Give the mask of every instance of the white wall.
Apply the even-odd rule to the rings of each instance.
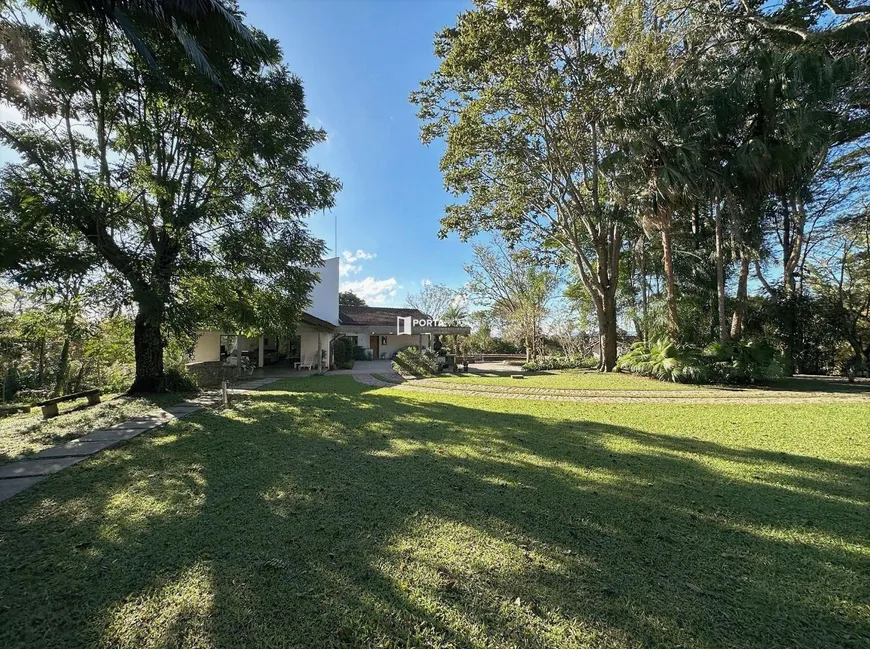
[[[220,342],[221,332],[217,331],[206,331],[199,333],[194,350],[192,358],[193,362],[211,362],[220,360]]]
[[[323,260],[323,266],[308,268],[319,275],[319,281],[315,283],[308,297],[311,301],[311,305],[305,309],[311,315],[334,324],[338,324],[339,310],[338,300],[339,286],[339,257]]]
[[[420,336],[416,334],[410,335],[386,335],[387,344],[382,344],[383,336],[378,336],[381,340],[379,351],[380,355],[386,354],[386,358],[391,358],[399,350],[412,345],[420,347]],[[426,349],[428,341],[428,335],[423,335],[422,347]],[[366,335],[365,343],[360,345],[364,347],[369,347],[369,340]]]
[[[318,339],[318,334],[317,330],[310,326],[301,322],[297,329],[297,333],[300,338],[300,349],[302,360],[309,358],[316,363],[317,359]],[[327,332],[321,332],[321,346],[323,350],[328,350],[329,341],[331,340],[331,334]]]

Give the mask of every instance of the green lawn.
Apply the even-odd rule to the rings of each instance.
[[[184,394],[165,394],[147,398],[133,398],[115,395],[103,395],[101,405],[81,409],[88,403],[85,398],[59,404],[60,416],[43,421],[40,408],[35,405],[29,413],[21,413],[0,419],[0,464],[26,456],[47,448],[81,436],[91,431],[118,423],[135,416],[148,413],[184,400]]]
[[[0,505],[0,647],[500,647],[595,648],[678,647],[867,647],[870,642],[870,470],[870,403],[770,405],[586,404],[468,397],[365,387],[347,376],[286,380],[224,412],[208,411],[180,420],[72,468]]]
[[[525,374],[517,369],[514,374],[523,375],[523,379],[511,379],[509,367],[504,373],[474,373],[444,376],[439,376],[436,380],[447,383],[473,383],[489,385],[504,385],[520,387],[603,390],[641,390],[664,391],[697,389],[697,386],[657,381],[627,374],[605,373],[585,370],[573,371],[558,371],[530,374]]]
[[[438,376],[434,380],[445,383],[472,384],[518,387],[587,390],[675,391],[703,391],[740,390],[745,388],[734,386],[705,386],[659,381],[624,373],[603,373],[586,370],[555,371],[531,374],[524,374],[518,371],[512,373],[524,375],[522,379],[512,379],[510,370],[506,369],[503,373],[488,372]],[[845,379],[798,377],[776,381],[753,389],[778,390],[797,392],[828,392],[834,394],[852,393],[870,395],[870,382],[866,381],[850,384]]]

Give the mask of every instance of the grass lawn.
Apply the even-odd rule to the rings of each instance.
[[[601,390],[640,390],[665,391],[698,389],[698,386],[657,381],[628,374],[604,373],[586,370],[546,372],[527,374],[518,369],[512,372],[508,367],[503,373],[487,372],[440,376],[434,380],[447,383],[474,383],[488,385],[506,385],[518,387],[528,387]],[[524,375],[522,380],[510,378],[510,373]]]
[[[523,379],[511,379],[511,370],[507,369],[503,372],[487,372],[437,376],[434,380],[449,384],[475,384],[499,386],[585,390],[675,391],[713,391],[746,389],[735,386],[694,385],[659,381],[624,373],[603,373],[587,370],[568,370],[525,374],[519,370],[513,374],[523,374]],[[848,393],[870,395],[870,382],[864,380],[850,385],[845,379],[829,378],[796,377],[773,382],[769,385],[753,387],[752,389],[779,390],[798,392],[828,392],[834,394]]]
[[[135,416],[144,414],[182,401],[185,397],[179,394],[165,394],[147,398],[133,398],[115,395],[103,395],[101,404],[89,408],[78,409],[88,403],[86,398],[59,404],[60,416],[43,421],[40,408],[35,405],[29,413],[22,413],[0,419],[0,464],[32,454],[44,449],[84,435],[90,431],[115,424]]]
[[[584,404],[407,392],[397,388],[372,389],[344,376],[286,380],[255,394],[231,411],[196,413],[61,473],[0,505],[0,647],[323,647],[552,648],[867,647],[870,643],[870,403],[778,405]]]

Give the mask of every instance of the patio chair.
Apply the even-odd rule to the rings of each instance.
[[[305,369],[312,370],[314,364],[313,355],[303,355],[300,361],[295,363],[295,366],[297,370]]]

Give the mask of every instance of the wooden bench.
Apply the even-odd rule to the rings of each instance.
[[[40,402],[36,405],[41,406],[43,419],[48,419],[59,415],[57,403],[74,400],[87,397],[88,401],[88,406],[92,406],[100,403],[100,389],[92,389],[76,393],[50,399]]]
[[[0,407],[0,418],[13,415],[19,413],[29,413],[32,407],[28,405],[20,405],[18,406],[4,406]]]

